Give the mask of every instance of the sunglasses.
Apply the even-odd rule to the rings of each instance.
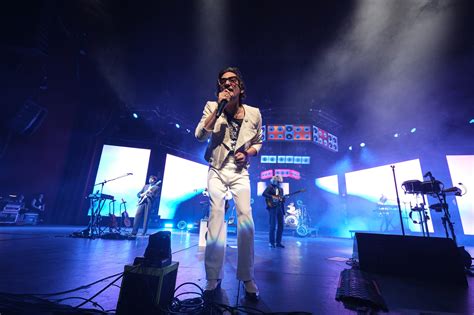
[[[219,78],[218,83],[219,81],[219,85],[225,85],[228,80],[230,84],[234,86],[238,85],[240,82],[239,78],[236,76],[232,76],[234,77],[223,78]]]

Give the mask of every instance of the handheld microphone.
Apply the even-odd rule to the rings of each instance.
[[[218,105],[218,107],[216,117],[219,118],[228,102],[228,100],[224,99],[223,100],[222,99]]]

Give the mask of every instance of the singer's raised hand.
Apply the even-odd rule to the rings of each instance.
[[[221,103],[222,100],[227,100],[228,102],[231,101],[231,100],[233,96],[233,91],[232,91],[228,89],[225,89],[220,92],[219,91],[218,98],[218,103]]]

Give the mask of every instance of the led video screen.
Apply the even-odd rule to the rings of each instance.
[[[127,211],[131,217],[134,217],[138,199],[136,195],[146,182],[146,179],[151,151],[147,149],[128,147],[109,145],[104,145],[102,151],[95,181],[96,184],[107,181],[103,186],[103,194],[109,195],[115,197],[116,203],[107,198],[101,210],[101,215],[109,215],[115,208],[115,215],[120,215],[119,210],[122,199],[126,202]],[[93,187],[91,194],[95,194],[101,191],[102,185],[97,185]],[[94,203],[94,209],[98,203]]]
[[[446,156],[452,182],[451,185],[460,188],[465,195],[456,197],[455,201],[458,207],[464,234],[469,235],[474,235],[474,190],[474,155],[449,155]],[[448,205],[452,201],[453,197],[448,197]],[[448,182],[444,184],[448,187]]]
[[[363,230],[399,233],[401,229],[393,174],[390,165],[385,165],[377,167],[366,169],[345,174],[347,197],[347,209],[351,216],[347,227],[351,230]],[[410,194],[405,194],[400,185],[405,181],[410,180],[423,180],[423,176],[419,159],[416,159],[397,163],[394,163],[398,187],[401,205],[403,221],[405,229],[416,232],[420,232],[421,228],[420,224],[415,223],[420,221],[420,211],[411,211],[412,208],[423,201],[421,196]],[[428,220],[428,228],[430,232],[433,232],[432,220]],[[428,200],[425,200],[426,208],[428,208]],[[427,209],[430,218],[434,219]]]
[[[206,203],[208,198],[202,195],[207,186],[208,165],[198,163],[179,157],[167,154],[163,180],[159,210],[160,219],[182,219],[187,220],[202,217],[208,206]]]
[[[319,188],[330,193],[335,194],[339,194],[338,176],[336,175],[331,175],[333,176],[328,176],[315,179],[315,185]]]

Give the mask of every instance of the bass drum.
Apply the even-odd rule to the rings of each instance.
[[[294,205],[294,203],[291,203],[287,205],[287,210],[286,212],[290,215],[295,215],[296,213],[296,209]]]
[[[296,232],[297,236],[302,237],[306,237],[309,233],[309,231],[306,226],[302,225],[301,225],[297,227]]]
[[[285,217],[284,222],[286,226],[295,227],[297,227],[299,222],[297,216],[293,215],[288,215],[286,216]]]

